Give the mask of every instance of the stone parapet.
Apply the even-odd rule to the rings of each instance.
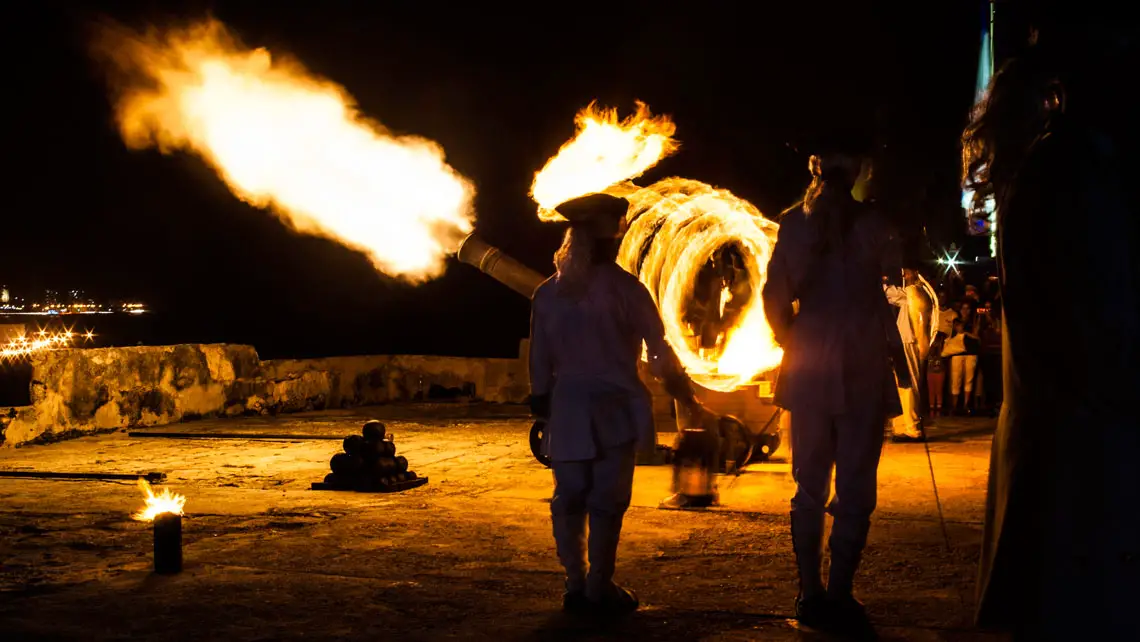
[[[260,360],[253,346],[221,344],[189,345],[60,350],[34,354],[30,406],[0,409],[0,445],[11,447],[25,443],[54,441],[80,435],[143,426],[154,426],[203,417],[284,413],[413,401],[454,400],[517,403],[525,402],[529,386],[521,360],[398,355],[355,356],[314,359]]]

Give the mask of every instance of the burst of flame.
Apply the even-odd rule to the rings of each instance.
[[[695,381],[708,389],[730,391],[747,384],[761,374],[778,366],[783,357],[765,318],[760,295],[778,227],[750,203],[728,192],[694,180],[669,177],[643,189],[629,182],[675,150],[674,126],[668,118],[650,116],[647,106],[639,103],[636,115],[619,122],[614,110],[598,110],[592,105],[578,115],[578,132],[536,176],[531,195],[539,206],[539,218],[548,221],[565,220],[554,210],[560,203],[586,194],[602,192],[626,198],[631,204],[627,217],[630,225],[621,246],[617,263],[644,282],[658,304],[668,340]],[[717,251],[733,243],[740,249],[753,294],[742,309],[734,327],[727,329],[716,349],[703,350],[683,320],[700,271]],[[721,293],[721,312],[731,300],[731,293]]]
[[[531,188],[531,196],[539,206],[539,219],[552,222],[566,220],[555,209],[559,204],[580,196],[604,191],[619,183],[638,177],[677,149],[678,143],[672,137],[675,132],[675,124],[666,116],[652,116],[647,105],[638,101],[636,114],[619,121],[617,110],[598,108],[594,102],[576,115],[576,135],[558,151],[536,175]]]
[[[165,487],[156,495],[151,485],[143,478],[139,478],[138,484],[145,496],[145,507],[132,514],[132,519],[140,521],[153,521],[157,515],[164,513],[172,513],[178,515],[184,515],[183,509],[186,501],[186,497],[172,492],[169,488]]]
[[[474,186],[446,163],[442,146],[421,137],[395,135],[360,113],[353,98],[340,86],[309,73],[297,62],[273,57],[264,49],[246,49],[217,21],[209,20],[184,29],[152,30],[144,35],[111,25],[102,30],[93,50],[115,71],[116,113],[122,139],[132,149],[156,147],[165,153],[182,150],[195,153],[210,164],[238,198],[256,207],[271,208],[286,224],[301,232],[331,238],[366,254],[379,271],[414,282],[440,275],[446,258],[472,228]]]

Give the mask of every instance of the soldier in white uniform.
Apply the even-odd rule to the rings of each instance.
[[[644,344],[651,368],[687,413],[706,413],[694,396],[691,382],[664,336],[661,318],[648,290],[633,276],[615,264],[620,238],[625,230],[626,200],[595,194],[562,204],[557,210],[572,222],[563,244],[555,256],[556,274],[538,287],[533,298],[530,356],[532,410],[547,419],[544,448],[551,461],[555,484],[551,508],[557,553],[566,573],[565,610],[619,613],[637,609],[637,596],[613,582],[618,542],[624,514],[630,503],[637,447],[653,447],[656,442],[650,394],[637,374]]]
[[[898,392],[903,413],[890,421],[893,442],[921,442],[925,440],[925,434],[919,414],[920,400],[919,394],[920,386],[912,383],[920,381],[919,339],[914,328],[909,300],[918,296],[918,275],[914,269],[903,269],[903,287],[886,284],[883,287],[888,302],[899,309],[897,317],[897,326],[901,338],[912,385],[906,388],[899,387]]]
[[[868,205],[856,201],[850,194],[862,166],[859,151],[837,146],[832,151],[811,157],[813,180],[802,205],[784,215],[769,266],[763,297],[766,315],[785,352],[775,392],[775,403],[791,412],[793,474],[797,487],[791,509],[792,538],[800,577],[800,591],[796,605],[797,617],[806,625],[858,636],[873,633],[865,612],[852,593],[854,576],[866,541],[877,498],[877,473],[885,420],[901,413],[895,375],[903,386],[910,382],[896,322],[882,290],[882,275],[894,275],[892,286],[901,283],[901,266],[894,237],[885,219]],[[830,538],[831,562],[826,588],[820,575],[825,511],[835,518]],[[833,466],[835,470],[835,497],[828,503]]]

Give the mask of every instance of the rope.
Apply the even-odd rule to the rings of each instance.
[[[947,551],[952,553],[952,547],[949,536],[942,503],[937,486],[928,439],[924,438],[923,442],[927,460],[934,496],[936,501],[941,529]]]

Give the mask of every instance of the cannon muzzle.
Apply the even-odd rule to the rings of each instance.
[[[461,244],[457,256],[460,261],[476,268],[529,299],[537,288],[547,278],[525,266],[506,255],[499,249],[488,244],[474,234],[470,234]]]

